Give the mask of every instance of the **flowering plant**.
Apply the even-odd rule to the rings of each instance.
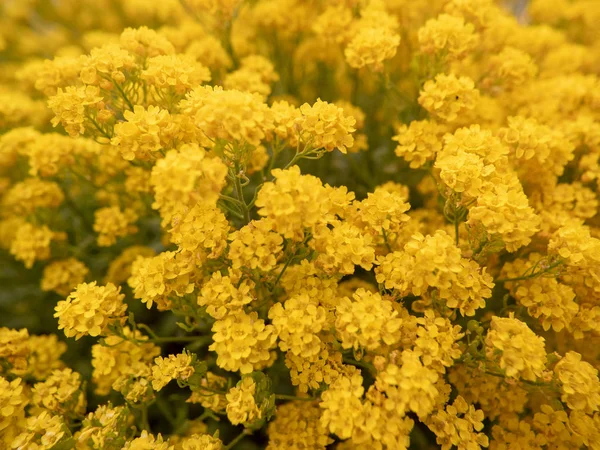
[[[600,449],[600,214],[600,3],[588,0],[532,0],[522,12],[519,2],[484,0],[163,0],[157,3],[140,0],[27,0],[0,4],[0,313],[0,448],[36,450],[419,449]]]

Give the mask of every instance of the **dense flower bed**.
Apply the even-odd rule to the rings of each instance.
[[[409,449],[600,449],[600,215],[600,3],[594,0],[535,0],[527,4],[481,0],[55,0],[4,0],[0,10],[0,448],[27,450]]]

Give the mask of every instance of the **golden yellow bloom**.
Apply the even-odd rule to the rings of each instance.
[[[306,294],[299,294],[288,299],[283,303],[276,303],[270,309],[268,315],[277,332],[279,339],[279,347],[282,351],[289,352],[310,361],[321,351],[321,341],[318,335],[326,325],[326,310]]]
[[[335,434],[342,439],[347,439],[351,437],[354,429],[355,424],[359,419],[362,407],[361,398],[365,390],[362,385],[363,379],[358,371],[351,375],[339,377],[336,381],[332,383],[326,391],[322,393],[320,406],[323,410],[321,418],[321,423],[323,427],[331,433]]]
[[[57,303],[54,316],[58,318],[58,328],[64,330],[66,336],[78,339],[86,335],[97,336],[105,334],[109,331],[109,327],[117,323],[124,323],[127,306],[123,301],[125,295],[120,293],[120,289],[109,283],[105,286],[99,286],[95,282],[79,284],[73,292],[64,300]]]
[[[229,371],[239,371],[243,374],[271,366],[275,359],[275,354],[272,350],[276,344],[277,335],[273,326],[265,324],[263,320],[258,318],[257,312],[246,313],[241,310],[215,322],[212,328],[213,333],[213,342],[209,349],[217,353],[217,366]]]
[[[375,251],[372,237],[370,234],[362,233],[358,227],[348,222],[342,222],[334,225],[331,229],[325,226],[319,227],[315,234],[314,239],[310,242],[310,246],[319,252],[314,264],[319,268],[331,275],[335,273],[339,273],[345,275],[354,273],[355,266],[359,266],[366,270],[370,270],[375,262]]]
[[[227,166],[218,158],[209,158],[204,150],[193,144],[186,144],[178,150],[172,150],[153,167],[150,180],[154,193],[154,202],[152,207],[160,211],[163,226],[169,226],[176,215],[182,216],[189,211],[200,201],[216,204],[219,193],[226,184]]]
[[[81,58],[82,68],[80,74],[81,81],[88,85],[98,86],[104,89],[112,89],[115,83],[121,83],[125,81],[127,72],[133,70],[135,66],[135,57],[125,49],[115,44],[106,44],[101,47],[95,48],[91,50],[90,54]]]
[[[208,69],[194,60],[191,56],[185,55],[160,55],[147,59],[147,68],[141,73],[141,78],[157,89],[171,90],[178,95],[183,95],[194,87],[204,83],[210,81],[210,73]]]
[[[422,419],[428,416],[433,410],[436,398],[439,393],[436,384],[438,380],[438,373],[427,367],[423,366],[417,354],[409,350],[404,350],[401,356],[402,364],[399,366],[392,363],[387,365],[384,371],[380,372],[377,376],[372,395],[377,395],[377,392],[384,393],[387,398],[387,403],[393,406],[401,417],[410,411],[414,412]]]
[[[32,392],[32,404],[38,407],[43,408],[54,414],[63,415],[72,415],[77,416],[82,415],[85,410],[86,403],[84,393],[81,389],[81,377],[78,373],[68,369],[54,370],[45,381],[36,383],[33,387]]]
[[[485,306],[485,299],[491,296],[493,284],[491,276],[474,261],[462,257],[460,251],[455,245],[451,237],[443,231],[439,230],[434,235],[425,237],[419,233],[413,235],[411,239],[405,246],[403,252],[394,252],[378,259],[379,266],[375,269],[377,281],[383,284],[388,289],[397,289],[400,296],[405,296],[409,294],[418,296],[426,293],[429,288],[435,289],[439,298],[444,300],[448,308],[458,308],[462,315],[471,316],[475,314],[475,310]]]
[[[484,415],[482,411],[467,403],[463,397],[458,396],[451,405],[447,405],[444,410],[439,411],[427,419],[427,426],[436,434],[436,442],[441,446],[442,450],[448,450],[455,446],[459,448],[474,448],[487,447],[489,444],[489,439],[485,434],[480,432],[483,428]]]
[[[385,27],[373,26],[361,28],[358,32],[350,41],[345,50],[345,54],[346,60],[351,67],[357,69],[365,67],[370,67],[375,71],[379,71],[383,70],[383,62],[394,57],[400,42],[400,35]]]
[[[53,291],[62,296],[67,296],[78,284],[83,283],[90,270],[80,261],[74,258],[67,258],[69,259],[55,261],[47,265],[44,269],[43,276],[41,282],[41,289],[44,291]]]
[[[124,112],[124,122],[117,123],[115,126],[115,137],[112,138],[111,143],[119,148],[121,154],[124,159],[129,160],[139,159],[144,161],[156,158],[156,153],[167,146],[165,130],[169,124],[170,120],[169,112],[156,106],[149,106],[146,110],[143,106],[135,105],[133,111],[128,110]]]
[[[353,295],[353,300],[342,298],[336,309],[336,316],[335,327],[340,337],[343,348],[352,348],[357,351],[361,347],[368,350],[378,350],[385,346],[392,346],[400,340],[402,321],[397,311],[394,311],[392,302],[384,299],[377,293],[373,293],[359,287]]]
[[[516,48],[510,47],[506,47],[498,54],[491,56],[489,64],[490,66],[489,80],[483,83],[494,83],[509,89],[524,84],[537,75],[537,67],[530,55]]]
[[[93,123],[89,118],[93,119],[99,114],[100,110],[104,110],[104,101],[97,86],[83,86],[79,87],[71,86],[67,86],[64,91],[60,87],[55,95],[49,98],[48,105],[55,115],[51,123],[55,127],[60,123],[65,129],[70,136],[74,137],[86,133],[86,126],[89,127]],[[91,130],[93,134],[95,130]]]
[[[112,407],[110,403],[99,406],[94,412],[90,412],[82,421],[82,427],[79,432],[75,434],[77,448],[80,446],[84,448],[89,448],[95,450],[103,449],[110,450],[120,450],[124,444],[126,439],[126,430],[129,417],[129,411],[127,407],[123,406]]]
[[[134,54],[144,58],[150,58],[163,55],[169,55],[175,52],[173,44],[166,38],[157,33],[156,31],[145,26],[137,28],[127,28],[120,34],[120,45],[126,50]]]
[[[240,424],[247,425],[261,418],[261,411],[255,402],[255,397],[256,385],[254,381],[251,377],[244,377],[241,381],[226,394],[227,404],[226,410],[228,418],[232,424],[236,425]]]
[[[195,260],[198,264],[202,264],[208,259],[218,258],[225,251],[227,235],[230,227],[226,217],[220,209],[209,203],[199,202],[190,209],[192,210],[181,216],[175,216],[172,223],[173,227],[170,231],[170,241],[178,245],[179,249],[182,253],[189,253],[191,258]]]
[[[131,268],[134,261],[140,256],[146,258],[155,256],[155,252],[152,248],[144,246],[133,246],[125,248],[125,250],[112,260],[106,272],[105,283],[112,283],[118,286],[126,282],[131,275]]]
[[[184,352],[176,355],[169,355],[167,358],[159,357],[155,359],[152,369],[152,386],[155,391],[159,391],[173,379],[181,380],[185,381],[194,373],[194,369],[192,365],[192,354]]]
[[[156,437],[152,434],[148,433],[145,429],[138,438],[128,441],[125,444],[122,448],[122,450],[174,450],[174,447],[170,445],[168,441],[164,441],[161,435],[159,433]]]
[[[273,128],[273,115],[268,107],[259,95],[235,90],[224,90],[219,87],[208,87],[196,87],[180,104],[181,110],[195,118],[197,128],[212,140],[223,139],[237,146],[248,144],[252,146],[258,146],[261,142]]]
[[[191,278],[193,267],[189,260],[175,252],[164,252],[154,257],[140,258],[136,259],[131,268],[131,276],[128,280],[129,286],[133,289],[134,297],[139,299],[150,309],[155,302],[159,310],[165,310],[171,307],[170,296],[182,296],[192,293],[194,289]]]
[[[58,341],[57,335],[35,335],[30,337],[27,341],[30,351],[28,358],[28,373],[30,373],[38,380],[42,380],[47,378],[54,369],[63,369],[64,363],[59,359],[67,350],[66,342]]]
[[[0,443],[10,445],[15,437],[20,433],[21,429],[24,425],[25,417],[25,408],[29,402],[28,395],[23,390],[25,385],[20,378],[16,378],[9,382],[6,378],[0,376],[0,410]]]
[[[272,221],[268,219],[254,220],[239,230],[231,233],[228,239],[230,242],[228,257],[231,261],[231,268],[238,269],[245,267],[252,269],[257,269],[267,272],[275,267],[282,251],[283,238],[278,234],[272,231],[273,227]]]
[[[433,116],[447,122],[453,122],[457,120],[458,116],[474,109],[479,98],[479,91],[475,88],[473,80],[465,76],[458,77],[453,74],[438,74],[434,80],[428,80],[424,85],[420,93],[418,100],[419,104]]]
[[[276,417],[269,425],[267,429],[267,433],[269,437],[269,443],[266,450],[275,450],[283,448],[300,448],[303,446],[316,450],[324,450],[329,444],[333,442],[326,430],[320,422],[321,413],[319,407],[315,403],[299,402],[289,402],[278,407]]]
[[[507,377],[534,381],[542,376],[546,363],[546,353],[544,343],[544,338],[536,335],[526,324],[515,318],[508,318],[492,317],[491,326],[485,339],[487,356],[491,361],[497,361],[499,366],[505,373]]]
[[[149,339],[138,331],[133,332],[127,327],[123,327],[123,333],[128,339],[113,335],[104,338],[106,345],[96,344],[92,347],[92,380],[95,384],[95,390],[98,395],[108,395],[112,387],[131,377],[150,377],[153,360],[160,354],[160,347],[145,341]],[[136,341],[132,343],[132,337]]]
[[[209,315],[218,320],[224,319],[229,314],[243,311],[244,306],[250,304],[254,299],[255,294],[253,293],[254,283],[250,280],[244,279],[239,281],[233,276],[223,275],[219,272],[214,272],[210,278],[206,283],[204,283],[197,298],[197,305],[206,307],[206,311]]]
[[[26,222],[18,228],[13,241],[10,247],[10,253],[18,260],[22,261],[27,268],[31,268],[35,261],[40,261],[49,259],[51,255],[51,251],[50,246],[52,242],[58,235],[50,230],[47,226],[36,227]]]
[[[26,178],[24,181],[14,184],[4,195],[2,199],[2,206],[6,212],[24,216],[34,212],[37,208],[43,208],[54,209],[59,207],[64,200],[64,194],[59,185],[54,182],[42,180],[38,178]]]
[[[345,154],[348,148],[352,147],[354,142],[352,134],[355,130],[354,126],[357,120],[354,117],[346,114],[343,108],[337,106],[318,99],[313,105],[306,103],[300,107],[301,117],[296,118],[296,125],[299,129],[300,137],[306,146],[314,150],[319,150],[332,151],[336,148]]]
[[[573,410],[580,410],[589,414],[599,410],[600,406],[600,382],[598,378],[598,371],[591,365],[582,359],[580,354],[570,351],[556,364],[554,371],[560,383],[561,389],[561,399],[567,406]]]
[[[271,172],[277,181],[264,183],[258,194],[256,202],[259,214],[272,220],[273,224],[273,230],[286,238],[300,240],[304,237],[304,228],[311,229],[325,217],[328,206],[327,199],[322,196],[324,189],[320,180],[312,175],[301,175],[299,166],[293,166],[286,170],[276,169]]]
[[[96,210],[94,216],[94,231],[98,233],[97,241],[99,246],[106,247],[113,245],[117,242],[117,238],[126,236],[130,234],[135,234],[138,229],[133,223],[137,222],[138,216],[132,209],[127,209],[123,211],[117,206],[107,207]]]
[[[396,155],[409,162],[411,168],[418,168],[424,165],[428,161],[432,160],[441,149],[442,145],[441,137],[446,131],[446,127],[433,121],[427,120],[413,120],[409,125],[401,124],[397,130],[397,134],[392,139],[399,142],[395,150]]]
[[[67,440],[70,434],[68,428],[64,422],[62,417],[58,415],[52,415],[47,411],[43,411],[38,414],[28,417],[23,430],[12,442],[12,448],[32,448],[38,450],[51,450],[61,443]]]
[[[438,55],[441,57],[446,57],[450,60],[462,59],[475,49],[479,37],[474,31],[474,25],[465,22],[464,18],[441,13],[439,16],[433,19],[429,19],[418,31],[418,37],[421,53]]]
[[[190,436],[185,438],[181,444],[181,450],[220,450],[223,448],[223,444],[221,440],[208,434],[198,435],[199,434],[194,434]]]
[[[24,328],[19,330],[2,327],[0,330],[0,361],[2,361],[2,374],[7,371],[21,377],[27,372],[28,366],[28,360],[30,355],[29,338],[29,332]]]

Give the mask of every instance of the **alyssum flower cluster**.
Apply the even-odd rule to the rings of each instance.
[[[0,300],[3,326],[0,330],[0,449],[39,450],[399,449],[600,449],[600,214],[600,3],[588,0],[532,0],[527,6],[490,0],[162,0],[26,1],[3,1],[0,8]]]

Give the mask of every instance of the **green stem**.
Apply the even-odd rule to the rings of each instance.
[[[455,215],[454,220],[455,238],[455,243],[458,248],[459,245],[459,227],[460,223],[458,215]]]
[[[382,226],[382,232],[385,244],[387,248],[387,249],[391,254],[392,250],[392,249],[389,243],[386,231]]]
[[[232,448],[237,444],[245,437],[253,433],[250,430],[246,429],[231,441],[225,446],[223,448],[224,450],[228,450]]]
[[[95,234],[95,231],[93,225],[85,216],[81,210],[71,196],[68,189],[63,189],[64,197],[67,204],[76,214],[81,220],[85,227],[93,234]]]
[[[177,422],[175,418],[172,414],[165,402],[162,398],[158,397],[155,403],[162,414],[167,420],[174,430],[177,426]]]
[[[198,336],[175,336],[173,337],[159,337],[151,338],[143,342],[161,343],[178,342],[192,342],[204,339],[208,340],[213,338]]]
[[[309,401],[313,401],[317,399],[316,397],[299,397],[291,395],[281,394],[275,394],[275,399],[280,400],[288,400]]]
[[[238,175],[240,171],[240,167],[239,162],[236,161],[234,164],[234,168],[235,172],[232,176],[236,193],[237,199],[239,201],[242,214],[246,224],[250,222],[250,216],[248,207],[246,203],[243,195],[243,191],[240,179]]]
[[[141,426],[143,430],[151,431],[150,426],[148,420],[148,407],[147,405],[143,405],[140,409],[141,415]]]
[[[512,278],[507,278],[495,280],[495,283],[504,283],[508,282],[521,281],[531,279],[549,272],[563,263],[561,259],[549,265],[546,269],[538,272],[533,272],[529,274],[525,274],[521,276]]]

